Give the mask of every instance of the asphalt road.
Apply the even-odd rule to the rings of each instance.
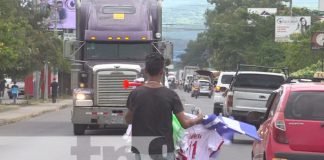
[[[125,130],[113,130],[87,131],[85,136],[74,136],[72,132],[72,125],[70,122],[70,115],[71,107],[55,112],[45,114],[35,118],[12,124],[0,127],[0,159],[7,160],[19,160],[24,159],[29,160],[55,160],[59,159],[70,160],[108,160],[121,159],[134,158],[129,155],[128,141],[122,138],[122,136]],[[252,142],[249,138],[239,135],[234,137],[236,139],[234,143],[222,146],[218,159],[221,160],[250,160],[251,146]],[[177,91],[181,98],[184,104],[193,104],[201,108],[204,114],[211,114],[213,105],[212,100],[207,97],[200,97],[197,99],[192,98],[189,94],[182,91]],[[188,112],[191,112],[191,108],[187,105],[184,109]]]

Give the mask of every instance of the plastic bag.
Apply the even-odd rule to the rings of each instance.
[[[179,143],[182,139],[185,133],[185,131],[182,127],[176,116],[173,113],[172,117],[172,121],[173,133],[173,138],[174,144],[176,149],[180,148],[179,145]]]

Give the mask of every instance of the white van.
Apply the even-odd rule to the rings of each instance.
[[[222,112],[223,108],[224,97],[223,94],[229,87],[230,84],[236,72],[221,72],[219,76],[216,84],[214,90],[215,91],[214,96],[214,114],[218,115],[218,114]]]

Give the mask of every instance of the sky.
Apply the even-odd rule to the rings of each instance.
[[[195,40],[198,33],[202,32],[206,29],[204,24],[205,20],[204,14],[207,8],[211,8],[211,5],[205,0],[163,0],[163,37],[168,40],[174,43],[174,60],[178,61],[181,60],[177,58],[178,55],[183,54],[187,44],[191,40]]]
[[[318,9],[318,0],[293,0],[293,6],[296,7],[305,7],[311,9]]]

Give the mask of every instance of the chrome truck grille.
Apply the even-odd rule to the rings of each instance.
[[[123,81],[126,80],[132,81],[137,78],[137,73],[133,71],[99,71],[97,75],[97,82],[96,95],[97,105],[100,106],[110,106],[119,107],[126,106],[127,97],[132,89],[124,89],[123,86]]]

